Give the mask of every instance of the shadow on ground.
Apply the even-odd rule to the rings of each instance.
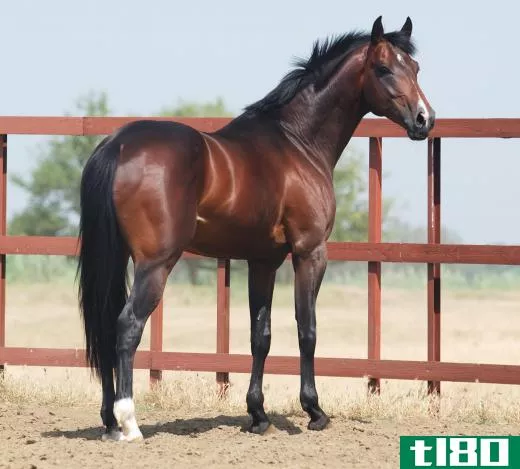
[[[202,434],[221,427],[234,427],[238,429],[242,432],[246,432],[250,424],[250,417],[246,416],[235,416],[219,415],[219,416],[208,418],[177,419],[171,422],[152,424],[142,424],[140,428],[145,439],[155,436],[162,433],[178,435],[185,435],[195,437],[199,434]],[[100,426],[73,430],[55,430],[41,433],[44,438],[58,438],[63,437],[71,439],[100,440],[102,433],[102,428]],[[289,420],[286,415],[276,414],[271,414],[270,418],[273,425],[277,430],[285,432],[290,435],[293,435],[302,433],[302,429]]]

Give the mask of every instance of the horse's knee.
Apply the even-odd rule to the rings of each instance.
[[[271,341],[271,335],[270,331],[269,331],[262,334],[252,338],[251,343],[251,351],[254,356],[264,360],[268,354],[270,349]]]
[[[266,307],[262,307],[259,311],[256,318],[253,318],[252,321],[256,321],[256,324],[252,323],[251,346],[251,351],[254,356],[260,359],[265,359],[269,352],[271,343],[271,335],[270,312]]]
[[[301,353],[307,357],[311,357],[314,356],[316,345],[316,330],[311,328],[308,330],[304,331],[299,328],[299,345]]]

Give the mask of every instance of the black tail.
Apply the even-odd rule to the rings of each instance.
[[[80,277],[79,294],[79,301],[84,324],[86,343],[86,358],[91,368],[100,376],[103,370],[113,370],[115,366],[116,328],[117,319],[125,304],[127,297],[126,275],[128,260],[128,250],[119,228],[113,201],[113,185],[117,162],[119,147],[113,140],[107,137],[97,147],[87,162],[82,175],[80,196],[81,196],[80,232],[81,244],[78,271]]]

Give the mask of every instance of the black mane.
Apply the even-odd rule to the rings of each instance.
[[[245,115],[250,116],[269,113],[278,109],[289,102],[298,92],[311,84],[321,84],[327,81],[336,68],[351,51],[370,41],[370,34],[358,32],[353,32],[334,37],[321,41],[316,41],[313,46],[312,53],[308,59],[297,59],[294,63],[295,68],[286,75],[276,87],[263,98],[245,108]],[[413,55],[415,51],[415,45],[408,35],[400,31],[385,33],[383,38],[407,54]]]

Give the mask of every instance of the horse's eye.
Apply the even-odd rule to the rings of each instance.
[[[387,67],[383,65],[381,65],[376,68],[376,74],[380,77],[392,74],[392,71]]]

